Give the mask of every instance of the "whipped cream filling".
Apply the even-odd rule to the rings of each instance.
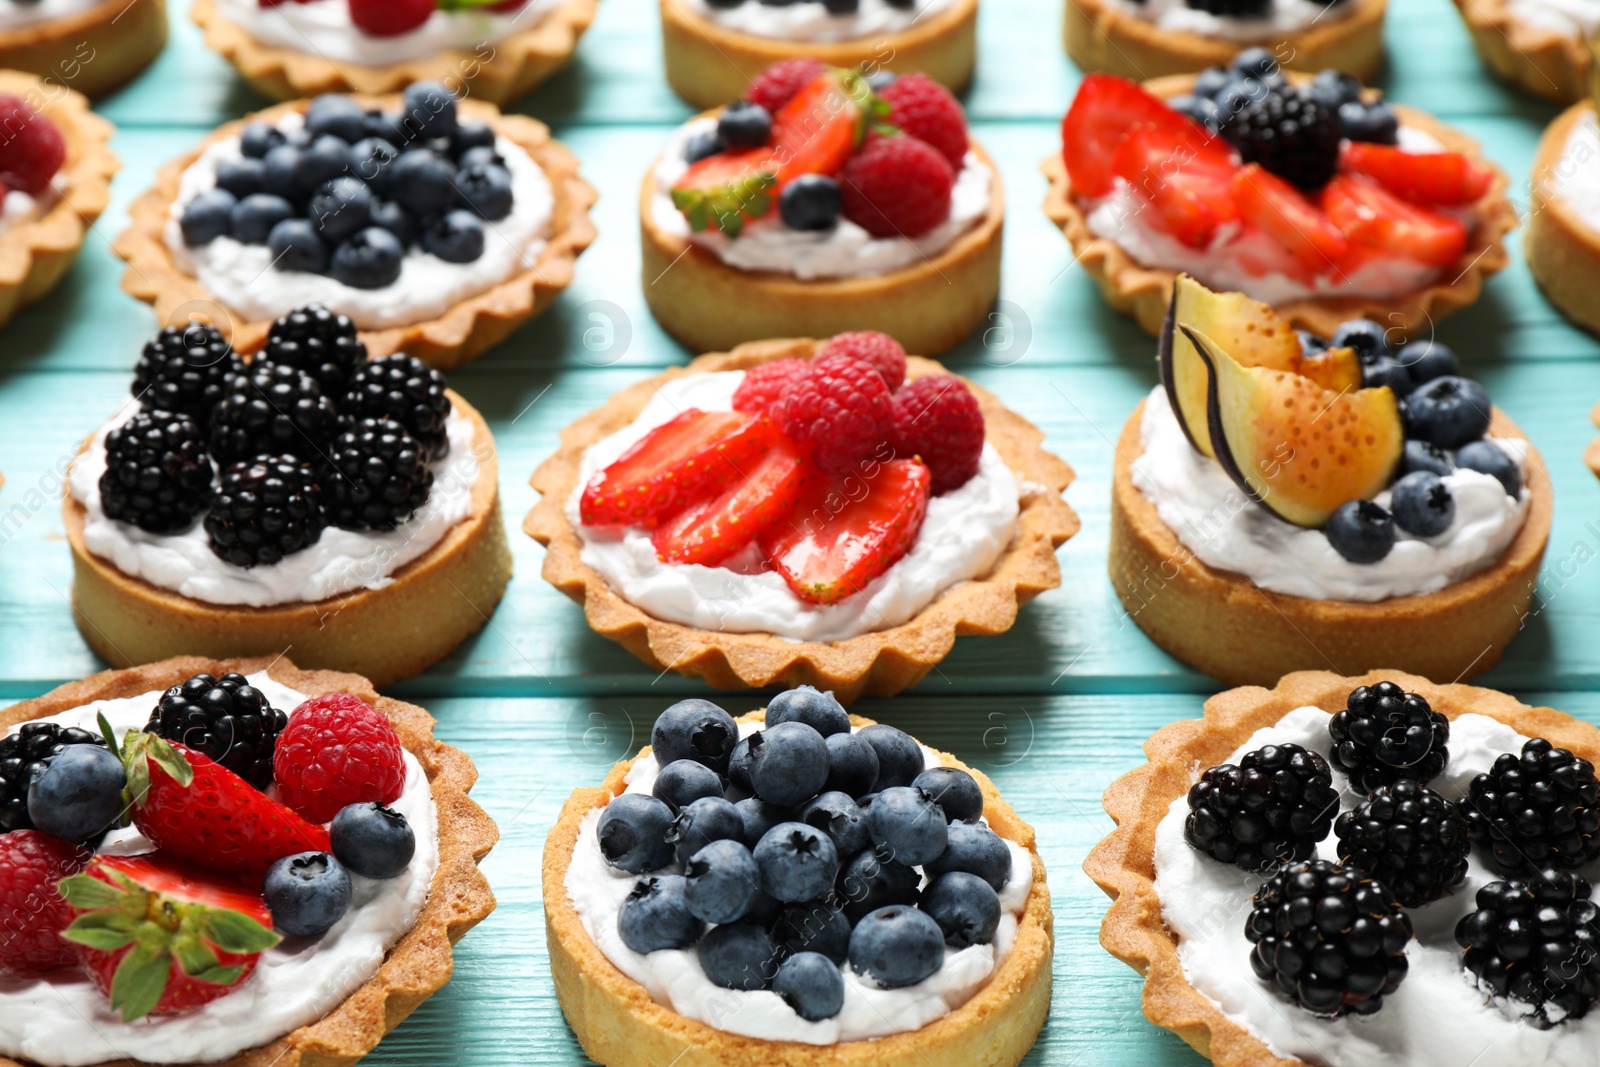
[[[1282,999],[1253,973],[1245,925],[1261,878],[1216,861],[1190,848],[1183,838],[1188,798],[1179,796],[1157,828],[1154,854],[1157,892],[1166,926],[1179,938],[1178,957],[1188,982],[1232,1021],[1266,1044],[1275,1056],[1331,1067],[1461,1067],[1473,1063],[1591,1067],[1600,1061],[1600,1012],[1542,1031],[1519,1019],[1530,1007],[1487,997],[1464,967],[1453,934],[1458,920],[1473,910],[1477,889],[1501,877],[1487,868],[1474,848],[1465,882],[1439,901],[1408,911],[1416,938],[1407,948],[1408,976],[1375,1015],[1320,1019]],[[1448,766],[1430,787],[1449,800],[1466,794],[1471,778],[1489,770],[1500,753],[1519,752],[1527,738],[1488,716],[1465,714],[1451,722]],[[1244,754],[1267,744],[1294,743],[1327,756],[1329,713],[1309,707],[1294,710],[1274,726],[1259,730],[1225,762],[1237,763]],[[1345,811],[1359,803],[1337,770],[1334,775]],[[1332,833],[1317,849],[1320,857],[1337,863],[1337,839]],[[1578,872],[1594,880],[1599,863]]]
[[[836,641],[903,624],[955,584],[987,575],[1013,540],[1020,510],[1019,485],[993,446],[986,444],[978,473],[961,488],[930,498],[922,529],[909,552],[863,590],[833,605],[811,605],[799,599],[777,572],[761,569],[760,553],[755,545],[719,566],[665,563],[658,558],[648,531],[637,528],[618,530],[583,525],[579,509],[583,489],[590,479],[648,433],[689,408],[728,412],[744,371],[692,374],[665,383],[632,424],[589,448],[583,456],[578,483],[567,504],[567,514],[582,543],[580,557],[624,599],[657,618],[715,632],[767,633],[797,641]]]
[[[1572,36],[1584,42],[1600,30],[1600,0],[1507,0],[1507,9],[1528,26]]]
[[[654,169],[655,192],[651,205],[652,220],[663,233],[686,239],[716,254],[725,264],[740,270],[788,274],[805,281],[877,275],[917,265],[939,255],[965,233],[979,224],[988,213],[995,174],[975,153],[969,152],[952,190],[950,217],[927,233],[914,237],[875,237],[843,216],[830,231],[801,231],[785,226],[775,205],[767,215],[748,223],[739,237],[730,238],[713,227],[695,234],[670,197],[671,186],[689,169],[684,150],[691,137],[715,129],[716,119],[702,116],[677,129]],[[771,11],[788,11],[821,5],[804,2],[781,8],[762,8]]]
[[[617,920],[623,902],[640,877],[611,869],[601,853],[596,832],[603,805],[585,815],[565,882],[566,891],[589,936],[616,967],[645,988],[655,1002],[683,1016],[730,1033],[766,1040],[826,1045],[917,1030],[961,1007],[989,981],[1011,950],[1032,886],[1032,855],[1008,839],[1013,871],[999,894],[1003,912],[993,942],[957,950],[946,947],[943,967],[918,985],[885,990],[847,964],[841,966],[845,984],[845,1000],[839,1015],[821,1021],[805,1021],[774,991],[733,991],[713,984],[701,968],[694,948],[639,954],[622,943]],[[625,792],[650,794],[659,768],[653,756],[639,758],[627,773]],[[923,746],[925,766],[943,765],[936,752]],[[741,737],[761,729],[758,723],[741,723]],[[675,863],[667,873],[682,873]]]
[[[1344,0],[1327,4],[1314,0],[1272,0],[1265,14],[1258,17],[1241,17],[1217,14],[1189,7],[1185,0],[1105,0],[1113,10],[1151,22],[1162,30],[1191,33],[1241,43],[1258,43],[1276,39],[1287,33],[1292,33],[1341,20],[1353,12],[1357,5],[1356,0]]]
[[[51,178],[50,185],[36,196],[19,190],[7,190],[0,202],[0,233],[4,233],[17,227],[43,218],[66,194],[69,184],[65,172],[59,172]]]
[[[1460,468],[1441,479],[1455,498],[1456,515],[1449,529],[1434,538],[1420,539],[1397,528],[1397,541],[1388,557],[1374,564],[1355,564],[1338,555],[1322,530],[1298,527],[1271,514],[1244,494],[1216,461],[1208,459],[1189,444],[1161,386],[1148,397],[1141,425],[1142,455],[1131,463],[1131,480],[1185,547],[1208,566],[1241,574],[1262,589],[1305,598],[1368,602],[1435,592],[1490,567],[1505,552],[1525,521],[1531,497],[1526,485],[1514,499],[1492,475]],[[1526,471],[1527,440],[1489,438]],[[1391,494],[1387,488],[1374,499],[1387,508]]]
[[[437,545],[453,527],[468,516],[479,467],[472,420],[453,408],[446,423],[449,452],[431,465],[435,480],[426,503],[408,519],[391,531],[357,531],[328,527],[313,545],[274,564],[241,569],[213,553],[201,521],[178,533],[158,534],[106,517],[101,502],[98,481],[107,468],[106,435],[138,413],[138,400],[130,399],[119,413],[97,431],[88,449],[74,461],[67,480],[72,497],[85,508],[84,539],[88,550],[130,576],[190,598],[212,604],[260,607],[321,600],[356,589],[381,589],[393,582],[393,574]]]
[[[224,161],[242,158],[238,136],[212,143],[184,173],[166,224],[165,242],[179,268],[196,277],[212,296],[248,320],[270,320],[313,302],[350,317],[361,329],[381,329],[413,324],[442,316],[450,308],[533,266],[547,244],[555,194],[547,176],[525,150],[505,137],[497,138],[496,148],[512,177],[514,204],[508,217],[486,223],[485,252],[473,263],[452,263],[425,252],[418,243],[406,251],[399,279],[382,289],[356,289],[320,273],[278,270],[269,246],[245,244],[231,237],[220,237],[203,246],[189,247],[184,240],[180,223],[185,206],[201,193],[215,188],[217,167]],[[304,129],[303,115],[289,114],[276,124],[287,134]]]
[[[693,14],[726,29],[756,36],[792,41],[833,42],[856,40],[908,30],[920,21],[949,7],[956,0],[914,0],[910,7],[897,7],[884,0],[860,0],[857,11],[841,14],[828,13],[824,4],[816,2],[794,2],[786,4],[772,4],[749,0],[732,7],[717,7],[705,0],[677,0]]]
[[[1600,231],[1600,125],[1593,110],[1586,110],[1573,124],[1561,156],[1554,168],[1534,177],[1547,195],[1560,198],[1589,229]],[[1600,11],[1600,0],[1596,1],[1596,8]]]
[[[0,0],[0,32],[29,27],[81,14],[111,2],[111,0],[40,0],[34,3],[23,3],[16,0]]]
[[[223,1061],[247,1049],[257,1048],[324,1017],[375,975],[390,949],[414,926],[428,898],[439,859],[437,814],[426,774],[414,756],[405,753],[407,776],[403,794],[391,807],[406,817],[416,837],[417,850],[407,870],[394,880],[376,881],[352,874],[354,894],[350,912],[321,939],[289,939],[262,955],[256,970],[231,993],[192,1012],[123,1023],[106,998],[88,979],[69,969],[48,978],[22,981],[0,978],[0,1054],[48,1067],[79,1067],[111,1061],[136,1060],[148,1063],[206,1063]],[[136,696],[95,702],[49,719],[97,733],[96,713],[104,713],[119,738],[128,730],[143,729],[162,692],[156,691]],[[307,698],[261,673],[249,677],[275,707],[289,713]],[[131,827],[108,836],[101,852],[133,856],[152,851],[149,841]]]
[[[536,27],[545,15],[562,4],[565,0],[531,0],[519,10],[502,14],[481,9],[454,11],[435,10],[419,27],[396,36],[374,36],[357,28],[350,15],[348,0],[290,0],[273,7],[261,6],[259,0],[214,0],[221,15],[240,26],[261,43],[322,56],[331,61],[378,67],[432,57],[453,49],[473,50]],[[494,55],[492,48],[482,48],[478,58],[486,60]]]

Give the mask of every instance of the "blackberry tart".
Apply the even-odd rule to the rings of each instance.
[[[0,69],[30,74],[93,99],[101,97],[126,84],[149,66],[164,49],[168,35],[167,0],[5,0],[0,3]],[[57,90],[53,88],[38,99],[49,99]]]

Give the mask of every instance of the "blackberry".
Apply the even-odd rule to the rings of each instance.
[[[239,673],[228,673],[219,678],[203,672],[165,691],[154,709],[144,730],[200,752],[263,791],[273,782],[273,761],[277,738],[287,724],[287,714],[271,706],[266,696]]]
[[[330,522],[339,528],[390,530],[409,517],[427,501],[434,480],[424,448],[400,424],[389,418],[368,418],[346,423],[343,431],[334,441],[328,451],[328,472],[324,479]]]
[[[1438,900],[1465,879],[1471,843],[1467,826],[1452,804],[1433,790],[1407,779],[1377,789],[1363,804],[1340,815],[1334,824],[1339,859],[1346,867],[1382,881],[1408,909]]]
[[[106,435],[106,468],[98,483],[102,507],[110,519],[131,523],[152,533],[169,533],[187,528],[211,500],[213,469],[205,447],[205,432],[196,420],[185,414],[145,409]]]
[[[1448,758],[1449,721],[1431,708],[1421,695],[1405,693],[1397,684],[1385,681],[1372,686],[1360,686],[1348,696],[1347,707],[1332,716],[1329,729],[1334,744],[1329,756],[1332,765],[1346,774],[1356,792],[1366,794],[1405,778],[1425,784],[1441,774]]]
[[[1284,998],[1319,1016],[1368,1015],[1381,1009],[1383,996],[1393,993],[1407,975],[1406,947],[1412,936],[1411,921],[1392,892],[1381,882],[1318,858],[1282,868],[1257,891],[1244,933],[1253,946],[1251,964],[1258,977],[1273,984]]]
[[[1531,1009],[1523,1018],[1542,1030],[1585,1015],[1600,993],[1600,935],[1594,926],[1600,911],[1590,899],[1590,882],[1568,871],[1546,870],[1530,878],[1487,883],[1476,894],[1477,910],[1462,917],[1455,930],[1455,939],[1464,950],[1464,965],[1477,979],[1480,990],[1493,996],[1510,998]]]
[[[214,499],[203,523],[213,552],[235,566],[248,568],[258,564],[271,565],[316,543],[327,523],[321,487],[312,464],[291,455],[261,456],[224,468]]]
[[[1318,754],[1293,744],[1269,745],[1245,755],[1238,766],[1226,764],[1207,769],[1188,793],[1190,811],[1185,826],[1185,839],[1194,848],[1222,862],[1231,863],[1247,871],[1267,872],[1282,862],[1308,859],[1328,833],[1339,808],[1328,763]]]
[[[1497,868],[1506,875],[1527,874],[1544,868],[1577,869],[1600,857],[1600,788],[1592,763],[1537,737],[1526,742],[1520,754],[1500,754],[1489,772],[1478,775],[1471,782],[1467,794],[1456,803],[1467,825],[1473,842],[1488,847]]]
[[[1238,149],[1244,161],[1259,163],[1263,168],[1306,190],[1320,189],[1334,174],[1337,166],[1342,133],[1337,112],[1325,108],[1310,95],[1288,84],[1263,83],[1259,90],[1240,100],[1236,111],[1222,126],[1222,135]]]
[[[297,368],[315,378],[326,396],[339,397],[347,390],[350,377],[359,365],[366,361],[367,351],[352,321],[344,315],[338,315],[319,305],[313,304],[293,311],[277,320],[271,328],[266,344],[258,360]]]
[[[27,722],[17,732],[0,738],[0,833],[34,828],[27,809],[27,796],[32,777],[45,766],[52,757],[68,746],[86,744],[105,746],[105,742],[95,734],[83,729],[65,727],[53,722]]]
[[[208,429],[212,412],[224,394],[228,377],[244,372],[244,364],[221,333],[212,326],[194,323],[184,327],[167,327],[146,344],[136,365],[132,391],[145,408],[178,412],[190,416],[204,429]]]
[[[446,421],[452,405],[445,391],[445,377],[418,359],[402,354],[395,354],[368,362],[355,371],[342,404],[343,413],[352,419],[389,418],[400,424],[427,449],[430,458],[439,458],[447,452]]]
[[[226,393],[213,414],[211,430],[211,453],[220,465],[270,454],[288,454],[308,459],[319,458],[335,431],[337,411],[314,378],[292,366],[264,363],[250,367],[247,372],[230,379]]]

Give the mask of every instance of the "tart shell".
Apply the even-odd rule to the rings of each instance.
[[[742,97],[755,77],[779,61],[796,57],[815,58],[834,67],[851,68],[865,65],[869,70],[886,69],[899,73],[924,72],[956,93],[966,89],[975,68],[978,0],[956,0],[943,10],[901,32],[841,42],[790,41],[759,36],[724,28],[691,9],[683,0],[660,0],[666,78],[676,93],[695,108],[713,108]]]
[[[385,1036],[449,981],[453,967],[453,945],[496,908],[494,896],[478,865],[499,839],[496,824],[467,794],[477,779],[476,767],[465,753],[434,739],[434,718],[422,708],[380,696],[368,679],[355,674],[302,670],[282,658],[216,661],[197,657],[178,657],[130,669],[105,671],[0,711],[0,734],[28,721],[65,712],[97,700],[121,698],[169,688],[198,673],[255,673],[264,669],[276,681],[309,696],[350,692],[387,715],[405,747],[425,769],[438,815],[440,861],[428,899],[415,925],[390,951],[375,975],[318,1022],[302,1027],[261,1048],[248,1050],[224,1062],[220,1067],[319,1067],[352,1063],[371,1052]],[[27,1067],[15,1061],[0,1057],[0,1067]]]
[[[55,93],[64,86],[91,98],[102,96],[126,84],[149,66],[164,48],[168,37],[167,0],[106,0],[95,7],[78,14],[0,33],[0,68],[34,74],[50,82]]]
[[[1393,332],[1413,337],[1426,332],[1440,319],[1478,300],[1484,281],[1509,263],[1504,240],[1519,220],[1507,194],[1511,183],[1504,171],[1483,155],[1477,142],[1427,114],[1406,106],[1390,103],[1403,124],[1420,129],[1437,139],[1447,150],[1459,152],[1493,169],[1495,178],[1486,195],[1467,208],[1473,224],[1467,248],[1458,264],[1442,273],[1445,279],[1395,300],[1357,297],[1315,297],[1277,306],[1275,310],[1297,327],[1327,337],[1344,321],[1366,317],[1389,324]],[[1063,230],[1079,263],[1096,282],[1108,304],[1120,312],[1132,315],[1149,334],[1159,334],[1178,271],[1140,266],[1112,240],[1094,235],[1076,198],[1061,153],[1056,151],[1041,164],[1050,186],[1044,205],[1046,215]],[[1145,87],[1164,99],[1192,90],[1193,76],[1171,76],[1150,81]],[[1291,79],[1303,83],[1307,76],[1291,73]]]
[[[1499,78],[1524,91],[1559,104],[1569,104],[1584,98],[1589,90],[1590,55],[1581,34],[1567,34],[1530,24],[1516,16],[1507,0],[1454,0],[1481,58]]]
[[[633,759],[617,763],[600,788],[575,789],[545,843],[542,874],[548,946],[558,999],[587,1056],[607,1067],[740,1067],[757,1063],[774,1067],[870,1067],[894,1062],[932,1067],[1014,1067],[1035,1043],[1049,1010],[1054,945],[1053,918],[1045,872],[1032,827],[1019,818],[986,775],[941,752],[942,765],[967,770],[979,784],[984,798],[984,815],[994,832],[1026,849],[1033,860],[1033,885],[1020,921],[1016,942],[990,981],[965,1004],[921,1029],[874,1039],[823,1045],[759,1040],[728,1033],[680,1015],[654,1002],[644,988],[616,968],[588,935],[566,889],[566,877],[584,816],[623,792]],[[764,721],[764,712],[753,712],[738,721]],[[872,725],[872,720],[852,716],[854,726]],[[651,754],[648,745],[635,759]]]
[[[1040,447],[1043,434],[981,387],[967,382],[985,416],[988,439],[1012,470],[1023,491],[1016,538],[987,577],[956,584],[905,624],[831,643],[797,642],[764,633],[715,632],[655,619],[614,592],[602,576],[580,559],[582,543],[565,510],[577,485],[584,451],[633,422],[661,384],[691,373],[747,369],[782,357],[810,359],[822,342],[810,340],[774,340],[743,345],[731,352],[706,355],[628,388],[562,431],[560,450],[536,469],[531,484],[543,497],[525,519],[524,530],[547,548],[543,577],[582,606],[592,630],[619,643],[654,669],[699,677],[722,689],[809,685],[832,691],[844,703],[863,695],[889,696],[916,683],[950,652],[958,635],[1003,633],[1013,625],[1020,606],[1061,581],[1055,549],[1079,529],[1078,518],[1060,495],[1075,477],[1070,467]],[[910,356],[907,379],[946,372],[938,362]]]
[[[971,147],[993,174],[988,214],[943,251],[912,266],[871,276],[810,280],[775,272],[741,270],[724,263],[716,253],[658,227],[653,213],[657,188],[653,165],[644,178],[640,202],[643,286],[646,302],[662,327],[693,352],[718,351],[765,337],[828,336],[855,330],[877,330],[894,336],[909,351],[938,354],[951,349],[987,320],[999,294],[1003,240],[1004,194],[998,168],[975,141]]]
[[[291,653],[310,667],[356,671],[380,685],[415,675],[451,653],[465,639],[483,627],[503,594],[513,570],[499,503],[496,456],[490,432],[481,415],[451,390],[452,404],[473,421],[479,467],[468,516],[449,530],[439,544],[393,573],[391,583],[379,589],[360,588],[322,600],[263,607],[212,604],[190,598],[126,574],[88,550],[84,540],[85,508],[67,491],[62,512],[74,563],[72,602],[75,621],[86,642],[103,660],[120,666],[163,658],[182,650],[219,657]]]
[[[598,194],[578,174],[578,159],[563,145],[551,139],[548,127],[526,116],[503,114],[493,106],[469,99],[458,102],[459,113],[466,120],[486,123],[525,150],[548,177],[554,194],[549,236],[535,263],[479,294],[458,302],[438,318],[403,326],[360,331],[372,357],[404,351],[444,371],[455,368],[497,344],[526,321],[541,312],[573,281],[576,259],[598,235],[588,213]],[[123,290],[152,305],[163,322],[202,320],[212,322],[242,353],[253,353],[263,347],[273,319],[246,320],[209,293],[198,279],[181,268],[166,241],[166,226],[184,172],[212,144],[240,133],[250,121],[274,123],[292,112],[304,113],[310,101],[302,100],[273,107],[219,127],[194,149],[160,169],[155,185],[130,206],[130,225],[115,240],[112,249],[128,263],[122,279]],[[398,96],[357,96],[365,107],[392,108],[401,103]]]
[[[1596,439],[1586,450],[1584,458],[1586,465],[1600,478],[1600,439]],[[1600,404],[1591,411],[1591,420],[1600,426]]]
[[[432,57],[386,66],[371,66],[331,60],[318,53],[270,45],[257,40],[245,27],[225,17],[212,0],[194,0],[190,17],[204,30],[206,44],[232,63],[259,92],[280,102],[331,92],[396,93],[415,81],[440,81],[472,98],[505,107],[565,66],[595,16],[599,0],[568,0],[528,27],[498,41],[482,43],[473,49],[452,49]]]
[[[1146,402],[1141,402],[1123,428],[1115,458],[1108,572],[1128,614],[1149,637],[1175,657],[1226,684],[1270,685],[1289,672],[1324,667],[1351,674],[1386,663],[1430,677],[1461,680],[1490,669],[1526,620],[1550,532],[1553,497],[1549,475],[1537,451],[1530,446],[1525,481],[1532,499],[1523,526],[1498,562],[1487,569],[1433,593],[1400,597],[1372,603],[1302,598],[1263,590],[1241,574],[1211,568],[1185,546],[1131,479],[1131,464],[1144,453],[1140,429]],[[1526,436],[1496,408],[1490,433],[1501,438]]]
[[[1600,334],[1600,303],[1595,300],[1595,288],[1600,279],[1600,232],[1588,225],[1557,192],[1556,184],[1572,129],[1585,116],[1594,114],[1594,104],[1585,101],[1570,108],[1555,119],[1542,135],[1535,157],[1527,231],[1524,240],[1525,257],[1531,274],[1553,306],[1577,325],[1593,334]]]
[[[1147,1020],[1176,1034],[1219,1067],[1306,1067],[1301,1061],[1282,1059],[1190,985],[1179,960],[1177,939],[1165,926],[1155,884],[1154,854],[1156,829],[1174,801],[1187,793],[1199,770],[1223,762],[1259,729],[1271,726],[1295,709],[1310,706],[1335,711],[1343,707],[1352,688],[1386,679],[1423,696],[1433,709],[1453,720],[1466,712],[1490,717],[1528,736],[1540,736],[1591,761],[1600,758],[1600,731],[1553,709],[1529,707],[1498,691],[1457,684],[1437,685],[1417,676],[1382,669],[1354,678],[1321,671],[1289,674],[1272,689],[1240,688],[1221,693],[1206,701],[1203,719],[1179,721],[1160,729],[1143,747],[1150,762],[1115,781],[1104,795],[1104,807],[1118,827],[1091,852],[1084,870],[1114,901],[1101,926],[1101,945],[1145,977],[1142,1005]]]

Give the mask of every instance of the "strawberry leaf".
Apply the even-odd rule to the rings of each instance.
[[[215,951],[199,937],[192,934],[181,934],[172,941],[172,952],[184,974],[192,978],[212,971],[220,967],[220,961]]]
[[[211,908],[206,910],[200,928],[204,938],[222,952],[239,955],[257,954],[273,947],[282,940],[278,935],[251,917],[231,910]]]
[[[244,968],[240,966],[223,966],[219,965],[203,972],[187,975],[192,979],[210,984],[228,986],[238,983],[244,972]]]
[[[165,944],[166,932],[151,924],[146,924],[147,929],[141,931],[137,942],[119,964],[113,976],[110,993],[111,1007],[120,1010],[124,1022],[131,1022],[144,1017],[154,1010],[165,991],[171,968],[171,956]]]
[[[127,893],[97,878],[84,874],[79,874],[62,879],[58,884],[58,890],[63,898],[75,908],[86,911],[100,911],[123,908],[128,900]]]
[[[182,787],[186,788],[192,783],[194,776],[193,768],[187,758],[164,739],[152,734],[148,734],[147,750],[149,757]]]
[[[147,802],[150,785],[150,763],[154,762],[181,787],[187,788],[194,780],[194,770],[186,756],[164,739],[154,734],[129,730],[121,750],[127,781],[126,796],[133,806],[141,807]]]
[[[99,712],[97,716],[97,722],[102,736],[111,752],[118,753],[122,750],[116,739],[114,731],[103,712]]]
[[[112,952],[127,946],[135,940],[134,930],[138,922],[132,917],[123,913],[103,912],[84,915],[73,921],[61,935],[66,941],[99,951]]]

